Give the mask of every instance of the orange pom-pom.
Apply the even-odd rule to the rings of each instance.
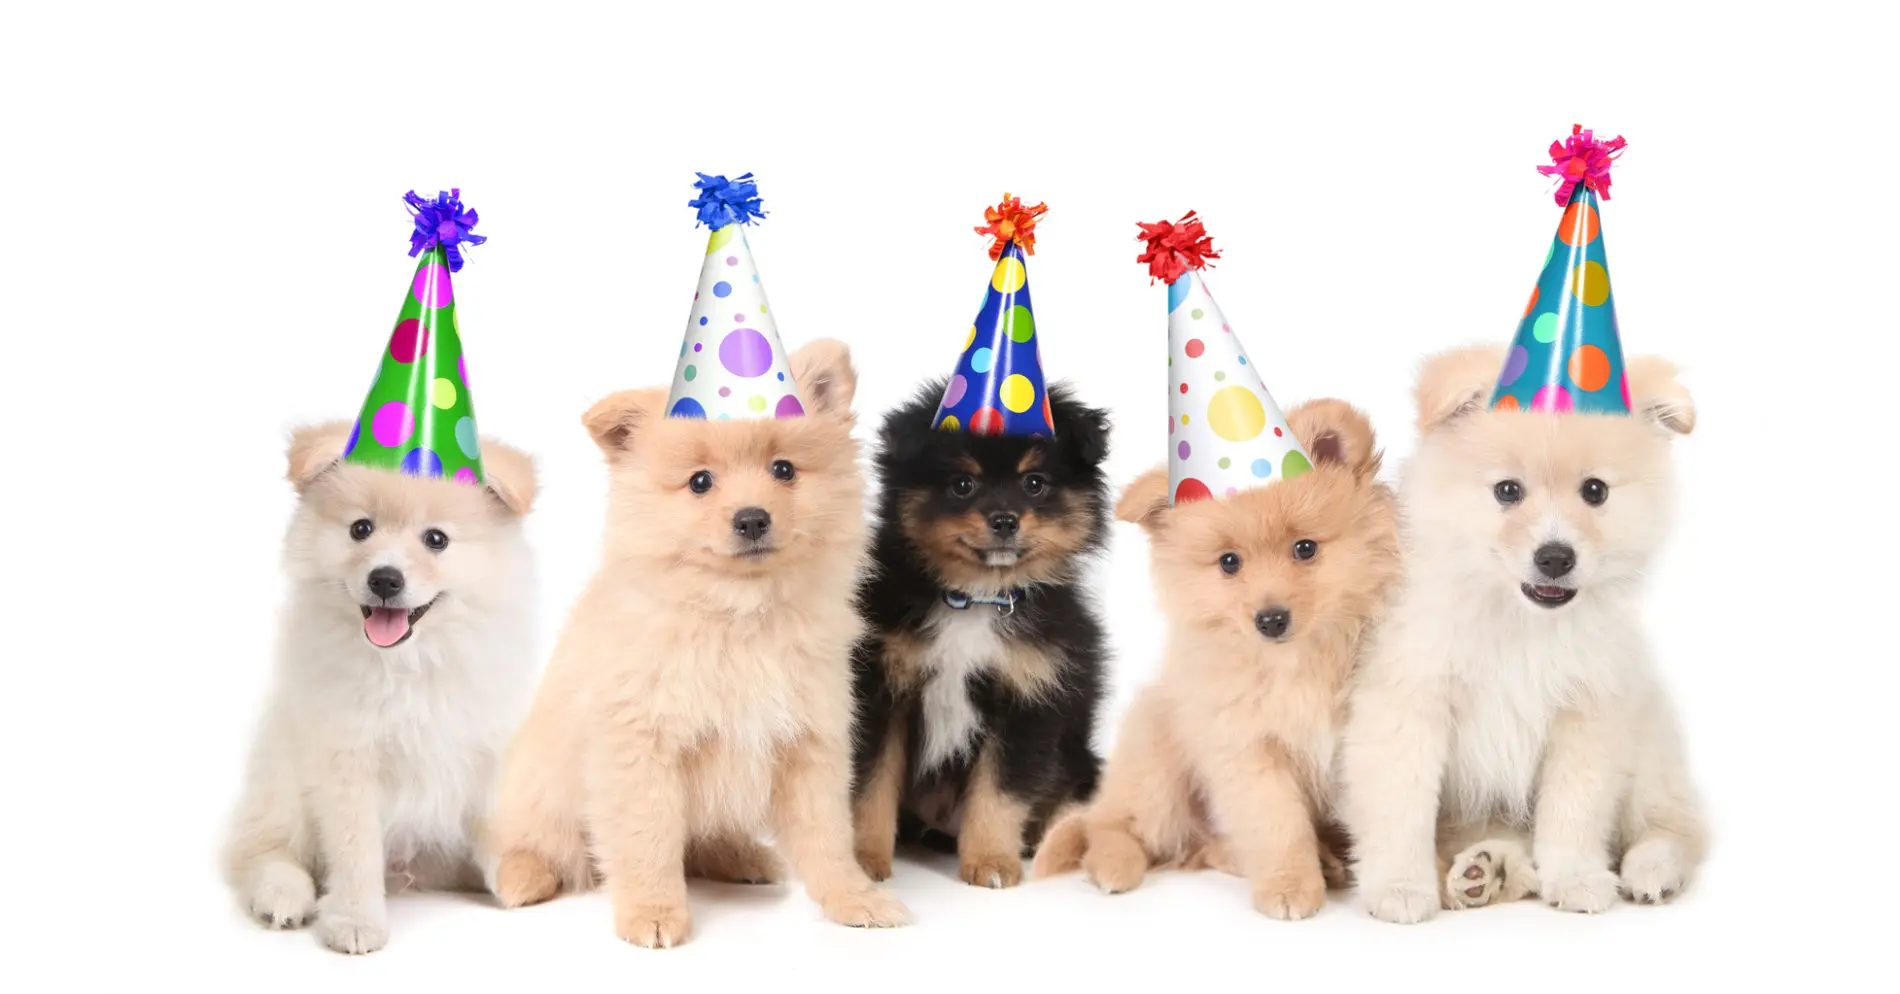
[[[996,261],[1010,243],[1016,243],[1029,255],[1034,255],[1034,230],[1039,219],[1047,210],[1046,203],[1026,207],[1019,198],[1006,193],[1003,200],[994,207],[986,208],[984,214],[987,224],[976,228],[976,233],[991,236],[993,240],[989,250],[989,258]]]

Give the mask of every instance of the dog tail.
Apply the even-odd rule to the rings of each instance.
[[[1088,848],[1087,822],[1082,811],[1073,811],[1056,822],[1045,835],[1037,849],[1031,872],[1033,878],[1042,878],[1078,869]]]

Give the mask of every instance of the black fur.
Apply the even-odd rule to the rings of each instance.
[[[1094,796],[1102,762],[1090,742],[1104,685],[1107,655],[1103,628],[1079,585],[1085,561],[1104,547],[1108,533],[1111,496],[1101,466],[1107,454],[1109,425],[1105,412],[1082,405],[1060,384],[1049,391],[1055,439],[992,437],[931,430],[945,383],[938,379],[885,418],[877,464],[881,495],[874,553],[876,569],[860,590],[859,603],[871,630],[854,655],[856,683],[855,783],[861,786],[872,771],[892,722],[907,723],[909,745],[899,839],[954,852],[954,840],[918,813],[919,798],[950,796],[960,805],[975,759],[994,750],[1002,791],[1027,803],[1031,812],[1024,833],[1025,853],[1032,852],[1057,805]],[[1003,639],[1033,645],[1058,662],[1059,685],[1032,701],[986,672],[969,678],[966,688],[982,726],[964,757],[934,771],[919,769],[923,738],[920,692],[894,693],[883,658],[884,638],[896,631],[927,637],[925,622],[941,601],[944,587],[928,553],[905,535],[906,495],[927,494],[914,519],[1003,510],[1075,527],[1083,536],[1059,576],[1027,587],[1002,631]],[[1015,471],[1032,446],[1045,451],[1041,472],[1052,486],[1042,500],[1027,496]],[[980,490],[970,498],[957,498],[948,487],[962,456],[983,466]],[[972,604],[970,611],[998,612],[995,606]]]

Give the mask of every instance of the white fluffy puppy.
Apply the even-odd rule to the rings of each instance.
[[[339,463],[351,426],[345,422],[300,430],[289,445],[289,477],[300,497],[286,537],[284,561],[290,584],[271,695],[253,747],[247,783],[224,854],[225,876],[246,909],[268,927],[295,928],[312,917],[326,945],[359,954],[382,948],[387,938],[385,892],[404,888],[481,890],[485,872],[474,864],[472,844],[489,804],[500,752],[526,706],[532,676],[530,556],[520,526],[537,489],[529,456],[483,438],[484,487]]]
[[[1537,894],[1561,910],[1606,911],[1621,892],[1643,903],[1666,901],[1683,887],[1704,854],[1705,834],[1669,704],[1655,678],[1642,625],[1644,575],[1670,528],[1673,489],[1669,439],[1694,428],[1694,406],[1669,363],[1650,357],[1628,361],[1631,417],[1485,410],[1504,350],[1478,347],[1437,355],[1422,370],[1416,396],[1421,440],[1400,484],[1406,577],[1356,676],[1341,752],[1342,804],[1361,895],[1371,915],[1392,922],[1419,922],[1439,909],[1472,907]]]

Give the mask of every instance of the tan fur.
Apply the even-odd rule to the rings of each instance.
[[[1321,906],[1328,876],[1319,825],[1330,815],[1332,753],[1346,685],[1362,635],[1371,623],[1397,568],[1393,497],[1376,479],[1380,460],[1371,428],[1362,415],[1340,400],[1316,400],[1293,410],[1288,422],[1316,462],[1311,474],[1227,498],[1167,507],[1167,470],[1152,470],[1125,489],[1117,517],[1139,523],[1150,535],[1155,585],[1171,631],[1162,676],[1139,694],[1122,726],[1094,804],[1054,826],[1034,861],[1036,877],[1081,866],[1101,889],[1113,893],[1135,888],[1151,866],[1211,866],[1236,870],[1251,882],[1255,908],[1277,918],[1305,918]],[[1293,620],[1286,642],[1270,642],[1254,628],[1253,614],[1269,605],[1290,607]],[[1300,538],[1319,542],[1319,555],[1305,563],[1292,558],[1291,548]],[[1219,570],[1220,557],[1230,551],[1241,555],[1241,570],[1231,577]]]
[[[1024,830],[1029,814],[1029,804],[1004,792],[999,782],[996,751],[1001,745],[992,740],[978,757],[971,774],[965,799],[966,806],[958,837],[960,877],[965,883],[993,888],[1013,887],[1021,882]]]
[[[891,876],[895,851],[895,837],[907,763],[906,722],[890,722],[884,745],[854,805],[853,826],[857,861],[873,881],[886,880]]]
[[[809,414],[794,419],[716,422],[665,418],[662,390],[620,392],[596,404],[582,419],[607,457],[612,485],[603,564],[569,616],[528,719],[511,745],[489,848],[502,860],[493,888],[504,905],[515,906],[592,884],[595,866],[612,901],[618,935],[635,944],[665,948],[685,940],[690,929],[685,881],[689,872],[718,879],[771,879],[777,861],[754,840],[771,829],[812,899],[835,921],[858,926],[902,925],[909,912],[874,887],[852,856],[850,800],[850,648],[861,632],[852,597],[866,557],[862,480],[849,405],[856,381],[843,345],[821,341],[792,355],[791,365]],[[760,560],[737,557],[731,516],[749,506],[769,511],[776,551]],[[695,495],[686,484],[701,469],[715,476],[711,491]],[[790,484],[773,479],[770,466],[782,458],[797,468]]]

